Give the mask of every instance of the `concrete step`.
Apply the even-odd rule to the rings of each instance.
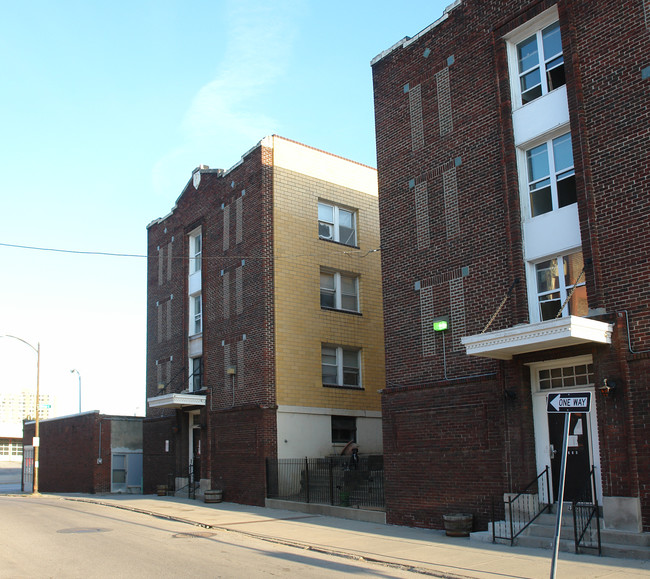
[[[650,533],[634,533],[601,529],[601,556],[635,559],[650,559]],[[554,515],[542,515],[533,523],[526,528],[514,541],[515,545],[533,548],[552,549],[554,540],[556,519]],[[563,518],[563,524],[561,530],[559,549],[564,552],[575,552],[573,520]],[[471,533],[471,539],[475,541],[492,542],[492,524],[487,532]],[[506,521],[498,521],[496,525],[497,535],[507,536],[510,526]],[[597,535],[595,529],[589,531],[589,545],[595,546],[597,542]],[[595,554],[597,549],[581,548],[581,552]],[[509,544],[508,540],[497,540],[498,543]]]

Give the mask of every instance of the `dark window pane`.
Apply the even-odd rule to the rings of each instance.
[[[561,300],[557,299],[551,300],[540,301],[540,309],[541,317],[542,321],[551,320],[555,319],[560,309],[561,305]]]
[[[542,90],[541,85],[538,85],[526,92],[522,92],[522,104],[526,104],[538,98],[542,95]]]
[[[356,417],[338,416],[331,416],[332,443],[341,443],[356,442]]]
[[[576,191],[575,175],[574,174],[557,182],[558,200],[558,206],[561,208],[577,202],[577,195]]]
[[[551,69],[547,70],[547,76],[548,90],[549,92],[562,86],[566,84],[564,64],[560,64]]]
[[[552,211],[552,199],[550,186],[545,188],[535,190],[530,192],[531,208],[531,216],[533,217],[547,213]]]
[[[331,308],[335,308],[335,294],[321,290],[320,299],[321,307]]]

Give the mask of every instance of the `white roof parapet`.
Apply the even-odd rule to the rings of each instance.
[[[592,342],[606,344],[610,344],[614,325],[592,319],[575,316],[570,316],[553,320],[529,324],[523,324],[502,330],[469,336],[461,337],[461,343],[466,347],[466,354],[496,359],[507,360],[512,359],[514,355]]]

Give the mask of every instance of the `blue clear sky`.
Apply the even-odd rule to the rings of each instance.
[[[348,1],[285,0],[265,1],[117,0],[110,2],[71,0],[0,1],[0,195],[0,243],[90,252],[146,254],[146,224],[169,212],[197,164],[228,168],[265,135],[277,134],[375,167],[374,120],[370,60],[405,36],[413,36],[439,18],[451,0]],[[58,414],[78,412],[77,376],[69,372],[76,367],[82,375],[82,409],[121,414],[145,413],[146,299],[146,262],[142,258],[68,254],[0,246],[0,334],[13,334],[41,347],[41,390],[59,397]],[[34,387],[36,355],[16,340],[0,339],[0,391]]]

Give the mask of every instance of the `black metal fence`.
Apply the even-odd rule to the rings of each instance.
[[[359,456],[356,460],[347,456],[336,456],[321,458],[283,459],[267,458],[267,498],[309,503],[314,503],[345,507],[385,509],[383,456],[379,455]]]

